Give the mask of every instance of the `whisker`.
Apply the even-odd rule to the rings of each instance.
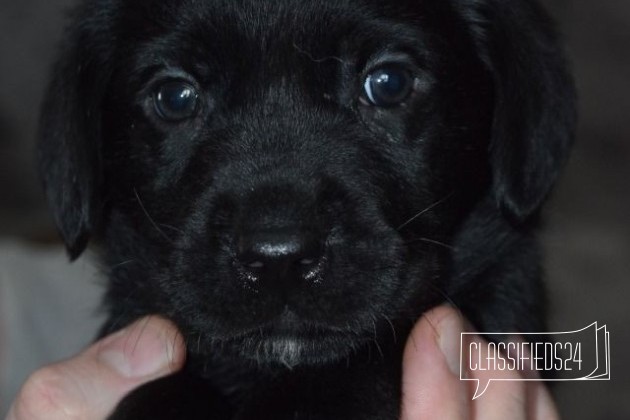
[[[184,235],[185,234],[183,230],[180,229],[170,225],[162,223],[159,223],[158,225],[167,229],[169,229],[182,235]]]
[[[463,313],[455,301],[449,296],[447,292],[430,280],[429,280],[425,283],[429,286],[448,302],[451,305],[460,313]]]
[[[374,338],[374,340],[377,341],[378,336],[376,323],[376,319],[374,315],[372,313],[371,317],[373,330]]]
[[[114,265],[108,267],[104,267],[103,271],[107,270],[110,272],[114,271],[116,269],[133,263],[137,261],[134,259],[130,259]]]
[[[351,280],[359,276],[364,275],[368,275],[380,272],[389,270],[398,269],[400,268],[400,266],[394,265],[383,265],[385,266],[376,267],[368,269],[364,271],[360,270],[355,270],[347,276],[344,277],[344,279],[349,280]]]
[[[423,242],[441,246],[450,250],[456,250],[456,248],[455,247],[439,241],[423,237],[413,239],[404,243],[407,245],[412,244],[416,242]]]
[[[373,344],[374,343],[377,350],[381,357],[382,360],[383,358],[384,360],[385,356],[380,345],[377,340],[373,340]]]
[[[132,354],[136,352],[138,345],[143,334],[144,334],[148,324],[153,317],[152,316],[148,316],[144,321],[133,345],[132,351],[131,352]],[[131,335],[128,337],[131,338]],[[125,347],[127,347],[126,344]]]
[[[381,347],[378,340],[377,321],[376,317],[372,314],[371,316],[373,328],[374,337],[372,341],[375,345],[382,359],[386,358],[385,357]]]
[[[446,196],[434,203],[429,206],[412,217],[397,228],[396,230],[399,231],[413,222],[425,214],[441,204],[451,198],[454,194],[454,191]]]
[[[178,338],[179,336],[182,341],[186,346],[186,341],[184,337],[177,328],[174,332],[173,338],[169,347],[168,344],[166,349],[167,357],[170,367],[174,367],[175,363],[174,357],[175,353],[175,348],[177,344]]]
[[[399,342],[398,341],[397,338],[397,334],[394,326],[390,318],[385,315],[381,313],[381,317],[388,323],[391,329],[394,342],[395,343]]]
[[[148,219],[156,230],[166,239],[170,242],[173,242],[171,238],[167,235],[164,232],[158,225],[150,215],[142,202],[138,193],[136,189],[134,188],[133,190],[137,200],[141,208]]]

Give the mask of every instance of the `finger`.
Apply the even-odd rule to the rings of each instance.
[[[101,340],[72,359],[44,368],[34,373],[24,385],[10,411],[7,420],[101,419],[106,417],[127,393],[142,384],[180,369],[185,360],[185,348],[181,337],[172,323],[158,317],[149,317],[138,321],[123,330]]]
[[[557,410],[555,403],[552,398],[548,389],[541,383],[530,383],[528,390],[528,409],[529,413],[528,420],[559,420],[560,416]]]
[[[510,370],[506,365],[488,363],[484,365],[487,370],[476,370],[469,372],[472,378],[479,379],[481,384],[485,384],[491,379],[493,380],[484,394],[476,400],[473,406],[474,417],[482,420],[489,420],[509,418],[519,420],[557,419],[558,415],[554,403],[545,386],[541,383],[536,381],[539,377],[537,371],[528,369],[522,370]],[[487,341],[477,335],[470,339],[481,345],[469,349],[471,360],[478,360],[480,365],[487,360],[496,359],[496,355],[490,353]],[[520,356],[512,347],[508,347],[508,351],[502,355],[517,358]],[[528,361],[530,356],[524,347],[518,347]]]
[[[403,420],[434,419],[469,419],[468,384],[460,379],[460,338],[465,326],[461,315],[452,308],[443,305],[426,313],[415,327],[406,346],[403,359],[403,397],[401,413]]]
[[[473,408],[474,418],[482,420],[489,420],[509,418],[515,420],[525,420],[527,416],[526,382],[522,381],[522,377],[517,370],[501,369],[487,361],[497,359],[496,355],[490,352],[487,341],[479,336],[471,336],[471,341],[479,345],[469,348],[470,360],[479,361],[479,367],[483,366],[483,370],[479,369],[471,370],[469,374],[471,378],[478,379],[480,384],[486,384],[492,380],[485,393],[474,401]]]

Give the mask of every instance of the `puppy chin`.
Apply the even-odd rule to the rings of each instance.
[[[321,335],[323,336],[316,338],[309,338],[285,336],[269,337],[263,339],[254,337],[243,340],[239,348],[240,356],[255,362],[260,365],[281,365],[292,369],[299,366],[309,366],[325,364],[348,357],[358,346],[358,342],[347,337]]]
[[[208,351],[220,349],[222,355],[230,355],[237,360],[247,360],[259,366],[277,366],[292,369],[299,366],[314,366],[328,364],[345,358],[363,346],[368,341],[361,332],[345,330],[336,328],[296,321],[295,317],[280,316],[272,321],[237,333],[231,336],[215,337],[210,340]]]

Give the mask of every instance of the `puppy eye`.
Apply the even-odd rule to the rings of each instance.
[[[373,105],[381,107],[392,107],[400,104],[408,98],[413,89],[414,79],[408,70],[398,67],[391,65],[379,68],[368,75],[364,83],[364,93],[368,101]]]
[[[155,110],[159,117],[167,121],[176,122],[187,119],[195,115],[198,105],[198,94],[195,88],[189,83],[182,81],[170,81],[159,86],[154,93],[154,98]]]

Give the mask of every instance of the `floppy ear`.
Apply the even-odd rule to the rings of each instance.
[[[538,209],[549,192],[567,156],[573,139],[576,120],[575,89],[563,52],[550,19],[538,3],[532,0],[463,0],[468,4],[464,17],[468,22],[481,57],[493,77],[494,85],[494,116],[490,152],[493,180],[493,191],[498,204],[512,217],[522,221]]]
[[[37,153],[39,173],[58,229],[65,243],[71,259],[77,258],[85,248],[90,235],[98,225],[102,209],[100,148],[101,124],[101,106],[108,79],[109,60],[106,51],[95,36],[96,24],[72,27],[66,32],[59,58],[54,67],[52,78],[44,98],[40,123],[40,133]]]

